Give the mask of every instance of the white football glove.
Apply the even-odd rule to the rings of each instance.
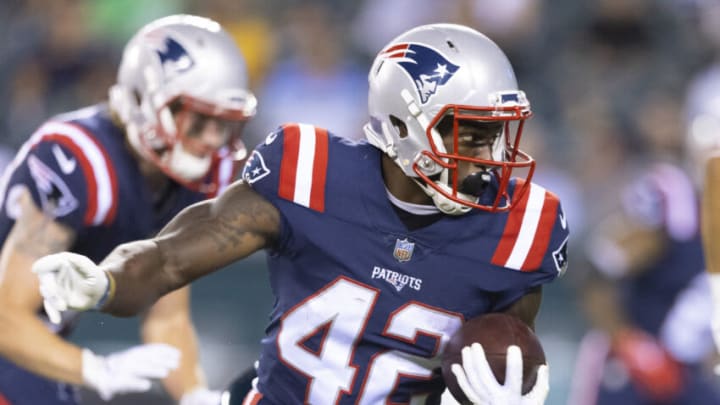
[[[540,405],[544,404],[549,388],[549,378],[547,365],[543,365],[538,368],[537,379],[535,385],[529,393],[522,395],[523,370],[522,354],[519,347],[514,345],[508,346],[505,384],[500,384],[495,377],[488,363],[482,347],[479,343],[475,343],[462,349],[462,364],[452,364],[451,370],[455,376],[460,387],[471,402],[477,405]]]
[[[166,377],[170,371],[178,367],[180,360],[180,351],[172,346],[164,344],[147,344],[133,347],[127,350],[103,356],[97,355],[88,349],[82,349],[82,373],[84,382],[86,386],[96,391],[103,400],[107,401],[117,394],[149,391],[152,385],[151,379],[160,379]]]
[[[45,256],[37,260],[33,265],[32,270],[39,278],[39,288],[44,300],[45,310],[51,322],[58,324],[61,319],[61,312],[69,309],[78,311],[82,311],[99,307],[109,295],[111,287],[110,277],[91,260],[83,255],[67,252],[62,252]]]
[[[203,387],[201,388],[196,388],[183,395],[179,401],[179,405],[220,405],[221,403],[222,392],[220,391],[209,390],[209,389]]]

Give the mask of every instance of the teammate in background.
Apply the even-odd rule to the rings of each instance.
[[[471,28],[446,23],[416,27],[395,38],[378,55],[369,73],[370,123],[364,127],[368,142],[354,143],[309,124],[286,124],[269,135],[247,160],[241,181],[235,183],[220,196],[184,209],[154,238],[121,245],[98,266],[85,257],[67,253],[46,256],[34,264],[47,307],[58,311],[98,308],[119,316],[137,314],[164,294],[261,249],[267,249],[271,283],[276,299],[259,361],[257,383],[245,401],[254,404],[438,403],[445,385],[439,372],[440,356],[447,341],[465,320],[489,312],[510,312],[532,326],[540,304],[542,286],[566,270],[567,225],[557,197],[529,180],[536,162],[519,148],[523,125],[532,113],[526,95],[519,90],[510,62],[494,42]],[[522,396],[519,386],[476,378],[478,370],[488,366],[481,351],[467,357],[456,373],[474,404],[542,404],[548,392],[547,366],[542,366],[534,390]]]
[[[85,385],[107,400],[117,394],[149,390],[152,378],[163,378],[167,391],[183,405],[218,404],[221,394],[207,389],[199,366],[196,340],[189,309],[189,288],[182,288],[162,298],[144,314],[140,335],[147,344],[107,356],[99,355],[63,340],[75,324],[75,313],[44,312],[37,278],[31,271],[32,262],[45,255],[66,250],[99,260],[123,242],[154,235],[184,207],[219,193],[234,177],[246,152],[239,136],[244,121],[255,114],[256,100],[247,89],[243,56],[230,37],[216,22],[202,17],[178,15],[157,19],[144,27],[126,44],[116,83],[110,90],[108,102],[54,117],[39,128],[21,149],[0,182],[0,236],[3,240],[0,273],[0,404],[76,404],[75,385]]]
[[[718,352],[720,352],[720,248],[717,243],[720,239],[720,153],[718,149],[719,145],[713,144],[705,165],[704,182],[702,202],[702,228],[704,249],[713,302],[712,307],[712,335]],[[714,130],[720,130],[720,110],[711,118]],[[720,364],[715,367],[715,373],[720,375]],[[713,139],[718,135],[714,134]]]
[[[712,331],[716,349],[720,354],[720,182],[720,33],[717,22],[720,17],[720,2],[699,3],[697,14],[698,30],[714,55],[714,59],[692,79],[688,88],[685,106],[690,146],[694,148],[693,155],[703,185],[702,210],[702,233],[705,256],[713,300],[712,307]],[[716,374],[720,375],[720,364],[715,369]]]
[[[587,335],[580,346],[573,389],[568,404],[623,405],[647,405],[658,404],[697,405],[720,403],[720,395],[703,367],[712,349],[709,336],[710,314],[701,309],[710,305],[709,287],[705,273],[700,232],[699,203],[696,184],[683,165],[683,131],[677,102],[670,96],[658,93],[647,96],[636,114],[638,125],[647,154],[618,193],[618,209],[595,226],[587,243],[588,257],[597,274],[589,281],[581,295],[585,301],[586,313],[596,328]]]

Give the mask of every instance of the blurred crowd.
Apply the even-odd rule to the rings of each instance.
[[[252,90],[259,98],[258,116],[249,125],[246,144],[255,145],[280,122],[299,121],[326,127],[340,136],[362,138],[361,125],[367,120],[367,71],[376,51],[397,34],[414,25],[433,22],[457,22],[472,26],[495,40],[513,62],[521,89],[527,93],[535,114],[523,138],[523,145],[539,162],[535,180],[561,196],[574,237],[571,269],[562,281],[569,290],[584,277],[582,239],[588,227],[612,207],[610,200],[617,197],[617,183],[643,161],[664,154],[693,170],[699,158],[685,146],[689,135],[697,136],[719,124],[698,119],[720,111],[720,2],[716,0],[500,0],[373,0],[351,1],[315,0],[102,0],[5,0],[0,3],[0,147],[0,169],[46,117],[103,100],[114,80],[122,46],[138,27],[158,16],[182,12],[208,16],[222,23],[234,37],[247,58]]]

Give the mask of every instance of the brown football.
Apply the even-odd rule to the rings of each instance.
[[[458,385],[455,376],[451,371],[451,365],[455,363],[462,364],[461,349],[476,342],[482,345],[489,364],[496,378],[500,383],[504,383],[505,377],[507,348],[511,345],[516,345],[522,350],[523,364],[523,394],[529,392],[535,383],[539,366],[546,363],[545,354],[540,342],[530,327],[520,319],[511,315],[500,313],[490,313],[468,320],[461,327],[451,338],[446,347],[442,359],[442,375],[451,393],[462,404],[470,404]]]

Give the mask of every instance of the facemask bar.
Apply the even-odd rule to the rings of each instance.
[[[156,127],[144,130],[157,132],[150,139],[164,140],[157,145],[148,144],[146,137],[139,137],[144,149],[149,152],[147,157],[153,161],[167,175],[192,190],[204,192],[213,192],[217,185],[213,183],[215,179],[205,179],[207,172],[211,166],[211,162],[218,160],[222,156],[230,155],[232,160],[239,161],[247,157],[247,150],[241,138],[243,126],[255,113],[256,101],[251,93],[246,92],[223,106],[208,102],[183,94],[173,98],[156,109]],[[217,119],[220,125],[227,128],[228,132],[223,147],[216,151],[208,158],[207,169],[204,174],[192,179],[181,175],[171,167],[181,163],[173,155],[180,151],[179,156],[183,156],[186,152],[176,150],[182,147],[175,121],[172,105],[177,105],[179,109],[189,111],[205,117]],[[188,162],[198,167],[200,162]]]
[[[427,127],[426,132],[432,151],[421,151],[422,155],[444,168],[443,172],[452,171],[452,176],[442,175],[440,182],[449,177],[450,188],[441,186],[427,175],[417,163],[422,157],[415,162],[413,170],[423,182],[448,199],[470,207],[486,211],[497,212],[509,210],[520,200],[529,187],[535,166],[535,161],[518,147],[524,126],[524,121],[532,115],[527,102],[517,102],[520,97],[516,96],[508,105],[493,107],[481,107],[461,105],[448,105],[438,112]],[[459,124],[464,121],[492,122],[503,121],[503,129],[500,139],[496,140],[492,155],[493,160],[481,159],[459,154],[459,138],[458,134]],[[458,161],[464,161],[486,167],[495,175],[498,183],[498,191],[491,205],[481,204],[471,197],[458,191],[462,180],[458,175]],[[438,140],[436,127],[442,118],[449,115],[453,116],[453,153],[447,153],[442,140]],[[515,168],[527,168],[528,172],[525,183],[513,193],[512,199],[506,191]],[[517,127],[514,132],[511,125],[517,122]]]

